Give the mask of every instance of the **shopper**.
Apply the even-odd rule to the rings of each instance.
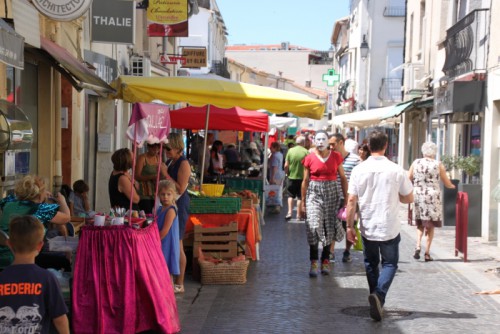
[[[173,180],[163,180],[159,182],[158,195],[161,205],[158,209],[157,216],[158,227],[160,234],[162,252],[164,256],[170,275],[180,275],[179,263],[180,257],[179,232],[179,226],[176,202],[178,195],[176,184]]]
[[[0,307],[2,319],[0,326],[0,333],[49,333],[52,323],[59,334],[69,333],[68,309],[64,301],[59,285],[55,276],[46,270],[39,267],[35,264],[35,258],[41,250],[45,233],[42,223],[34,216],[25,215],[14,217],[11,221],[9,227],[10,238],[7,242],[14,255],[14,263],[0,272]]]
[[[39,219],[47,228],[49,223],[53,223],[59,225],[63,225],[71,220],[70,210],[63,195],[59,192],[56,198],[52,200],[57,203],[46,203],[47,199],[52,198],[52,194],[46,188],[46,183],[41,177],[33,175],[27,175],[17,182],[15,186],[14,195],[10,195],[0,201],[1,216],[0,217],[0,227],[4,232],[8,232],[9,221],[15,216],[30,214]],[[10,264],[13,260],[13,255],[7,247],[0,246],[0,269]]]
[[[140,197],[138,191],[138,184],[132,180],[130,172],[133,160],[131,151],[127,148],[123,148],[114,152],[111,158],[113,165],[113,170],[111,173],[108,184],[108,189],[111,208],[123,208],[128,209],[130,206],[130,202],[132,199],[132,210],[139,210],[139,205]]]
[[[296,145],[288,150],[285,161],[284,171],[288,177],[288,183],[287,187],[288,197],[288,212],[285,219],[289,221],[292,217],[294,200],[296,199],[297,203],[297,212],[296,219],[298,220],[302,218],[301,205],[301,189],[304,173],[304,167],[301,163],[308,154],[308,150],[304,148],[305,142],[305,136],[298,136],[295,141]]]
[[[148,143],[146,152],[140,155],[137,159],[135,170],[135,179],[140,183],[140,197],[139,208],[147,214],[151,214],[153,210],[155,202],[156,182],[158,176],[158,172],[160,172],[160,178],[163,179],[167,178],[167,170],[166,165],[162,162],[159,154],[160,150],[160,143],[150,144]],[[160,164],[160,171],[158,171],[158,167]]]
[[[310,277],[317,277],[318,271],[318,259],[319,243],[321,242],[323,246],[321,257],[321,273],[328,276],[330,272],[329,257],[331,240],[341,241],[345,235],[343,229],[337,227],[336,211],[338,208],[339,196],[337,192],[337,175],[339,175],[344,197],[346,197],[347,183],[342,165],[342,156],[337,152],[328,150],[328,134],[324,131],[317,131],[315,138],[315,147],[312,153],[306,156],[303,161],[304,169],[304,176],[301,189],[301,196],[306,200],[301,202],[302,208],[302,212],[307,217],[305,221],[308,241],[310,250],[310,260],[311,264],[309,274]]]
[[[417,242],[414,254],[415,259],[420,259],[421,243],[424,232],[427,237],[426,247],[424,257],[426,262],[434,260],[430,255],[430,249],[434,234],[434,229],[442,227],[442,205],[440,185],[441,180],[446,188],[454,189],[455,187],[447,176],[445,168],[442,163],[436,160],[437,147],[435,143],[431,142],[427,142],[422,145],[421,150],[424,158],[415,160],[411,166],[409,172],[409,176],[414,184],[414,193],[415,201],[414,205],[415,219],[417,227]]]
[[[188,183],[191,173],[191,168],[189,162],[183,155],[184,145],[183,137],[181,133],[170,133],[168,137],[169,143],[166,147],[167,157],[168,175],[175,181],[176,187],[179,197],[177,200],[178,217],[179,225],[179,236],[180,258],[179,263],[180,274],[175,278],[174,293],[184,293],[184,280],[186,265],[186,257],[183,246],[183,241],[186,224],[188,217],[188,210],[190,201],[189,196],[187,191]]]
[[[383,315],[383,308],[389,288],[398,268],[400,233],[400,222],[398,218],[399,203],[413,203],[413,187],[405,170],[389,160],[384,156],[388,143],[388,136],[382,131],[373,131],[369,137],[369,144],[372,154],[367,160],[354,168],[351,174],[348,191],[349,195],[347,209],[347,239],[354,244],[357,238],[354,226],[354,217],[358,202],[361,217],[360,230],[362,238],[365,267],[370,294],[368,299],[370,304],[370,315],[373,320],[380,321]],[[381,262],[382,270],[378,269]]]
[[[355,154],[348,152],[345,148],[345,139],[343,135],[339,133],[337,133],[330,137],[329,142],[330,149],[340,153],[343,159],[343,163],[342,163],[346,177],[348,183],[350,178],[352,169],[356,166],[361,162],[360,158]],[[343,253],[342,262],[351,262],[350,249],[352,244],[346,237],[345,241],[346,243],[345,250]],[[340,185],[341,184],[337,183],[338,192],[341,197],[339,203],[339,211],[341,208],[345,208],[346,200],[340,190]],[[333,240],[331,244],[330,253],[330,261],[334,263],[335,256],[334,252],[335,244],[335,240]],[[342,220],[342,228],[346,231],[346,222]]]

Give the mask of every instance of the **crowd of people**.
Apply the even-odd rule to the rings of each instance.
[[[373,131],[364,143],[357,144],[352,133],[331,135],[324,131],[317,131],[312,139],[308,136],[299,135],[288,140],[285,150],[278,141],[270,144],[268,179],[269,184],[285,186],[288,196],[288,211],[284,219],[292,220],[295,201],[296,220],[304,220],[310,260],[309,276],[329,275],[334,257],[335,244],[345,240],[342,262],[351,262],[350,249],[360,235],[363,247],[364,262],[369,289],[370,316],[378,322],[383,318],[383,306],[398,267],[400,235],[400,224],[397,217],[399,203],[414,203],[418,238],[413,258],[420,259],[422,237],[427,236],[424,257],[424,262],[433,261],[430,251],[435,229],[442,226],[440,182],[449,188],[453,187],[442,164],[436,160],[437,146],[429,141],[422,146],[423,158],[414,161],[408,172],[385,157],[389,137],[382,131]],[[38,296],[29,302],[39,305],[48,305],[39,298],[50,301],[54,308],[40,310],[42,327],[51,321],[63,334],[68,326],[67,309],[60,300],[60,292],[53,279],[35,266],[50,230],[55,228],[60,235],[69,234],[64,229],[71,216],[90,217],[94,214],[88,200],[89,186],[81,179],[54,198],[41,177],[28,175],[17,183],[13,194],[0,201],[0,230],[11,235],[8,243],[0,246],[0,266],[5,269],[0,275],[0,285],[26,281],[37,282],[52,289],[52,293]],[[112,156],[113,169],[110,173],[108,188],[111,207],[127,207],[156,214],[161,243],[161,249],[170,274],[175,293],[183,293],[186,264],[183,242],[190,200],[187,191],[192,168],[184,153],[184,141],[181,133],[170,133],[164,146],[165,158],[160,155],[160,144],[147,145],[147,150],[137,157],[134,180],[132,176],[133,154],[128,148],[118,149]],[[225,145],[211,136],[208,141],[206,167],[208,175],[223,174],[225,162],[247,161],[260,164],[264,153],[253,141],[241,152],[233,145]],[[18,307],[20,302],[0,295],[0,306]]]

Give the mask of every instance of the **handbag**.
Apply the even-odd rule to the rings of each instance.
[[[347,212],[346,207],[342,207],[338,210],[337,217],[338,219],[342,221],[346,221],[347,219]]]
[[[357,239],[356,244],[353,245],[353,249],[358,251],[362,251],[363,249],[362,239],[358,226],[358,224],[355,224],[355,228],[356,234]]]

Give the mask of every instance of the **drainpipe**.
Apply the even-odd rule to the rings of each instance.
[[[54,165],[53,188],[53,192],[55,193],[60,191],[62,183],[62,173],[61,142],[62,138],[61,131],[61,105],[62,101],[61,96],[61,75],[57,72],[53,71],[54,95],[54,126],[55,134],[54,141],[55,139],[54,156]],[[54,28],[56,32],[55,35],[56,43],[60,46],[60,34],[61,28],[60,23],[55,23]]]

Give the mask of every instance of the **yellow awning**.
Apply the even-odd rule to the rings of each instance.
[[[200,106],[211,104],[223,108],[239,107],[250,110],[265,109],[273,113],[278,114],[289,112],[299,117],[306,117],[314,119],[322,119],[325,109],[324,102],[309,97],[303,94],[228,80],[182,77],[149,77],[121,76],[110,85],[118,92],[109,96],[131,103],[138,102],[150,102],[154,100],[160,100],[169,104],[184,102],[194,106]]]

